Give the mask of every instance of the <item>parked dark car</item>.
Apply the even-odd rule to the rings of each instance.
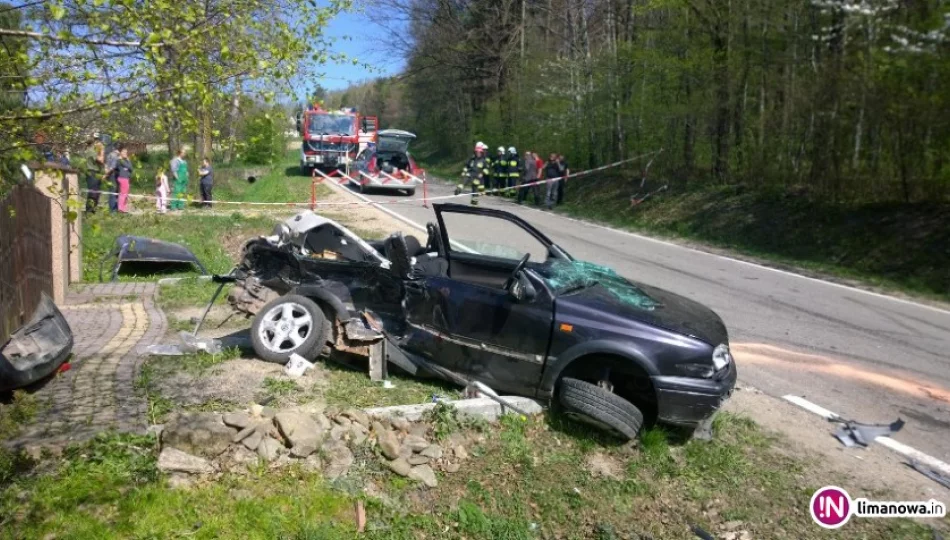
[[[635,437],[645,421],[692,427],[711,417],[733,390],[737,374],[729,349],[727,331],[720,317],[699,303],[661,289],[631,282],[608,268],[576,260],[522,218],[500,210],[452,204],[435,204],[436,223],[429,223],[427,243],[396,233],[381,242],[367,242],[333,221],[306,211],[280,225],[273,236],[249,241],[233,274],[239,282],[230,295],[231,305],[253,317],[252,338],[256,352],[265,360],[285,363],[293,352],[312,360],[331,347],[353,351],[380,334],[386,339],[386,359],[414,375],[451,374],[483,383],[500,392],[559,401],[566,413],[628,438]]]

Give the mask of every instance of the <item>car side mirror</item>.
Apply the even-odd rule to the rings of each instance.
[[[511,297],[519,303],[532,301],[537,295],[537,291],[525,274],[524,272],[521,272],[516,280],[512,284],[508,292]]]

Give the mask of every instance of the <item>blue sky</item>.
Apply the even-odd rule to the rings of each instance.
[[[380,44],[388,31],[373,23],[363,13],[345,13],[331,20],[326,35],[336,38],[349,35],[349,40],[337,39],[334,51],[345,53],[348,57],[358,59],[362,63],[370,63],[380,71],[370,71],[361,66],[355,66],[350,63],[343,65],[330,64],[326,66],[326,77],[319,81],[321,85],[330,90],[341,89],[353,83],[368,79],[396,74],[404,67],[403,58],[396,58]]]

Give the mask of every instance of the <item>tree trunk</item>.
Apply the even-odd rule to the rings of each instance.
[[[228,121],[228,136],[227,147],[225,155],[225,163],[231,163],[234,158],[234,151],[237,138],[237,133],[238,117],[240,110],[241,85],[239,81],[235,86]]]
[[[715,158],[713,173],[718,183],[724,183],[728,180],[730,145],[729,141],[730,99],[730,80],[728,62],[728,48],[725,38],[721,34],[713,40],[714,52],[714,65],[716,85],[716,115],[714,136]]]

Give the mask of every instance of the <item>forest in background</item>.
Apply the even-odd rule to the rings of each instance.
[[[796,189],[831,202],[896,202],[947,201],[950,188],[950,94],[945,85],[950,76],[947,35],[950,31],[950,2],[928,0],[374,0],[371,8],[410,30],[386,32],[386,46],[407,60],[404,73],[331,93],[329,100],[381,116],[382,125],[414,130],[429,162],[457,162],[469,154],[475,141],[534,150],[563,152],[577,170],[663,149],[650,174],[677,188],[742,184],[756,188]]]

